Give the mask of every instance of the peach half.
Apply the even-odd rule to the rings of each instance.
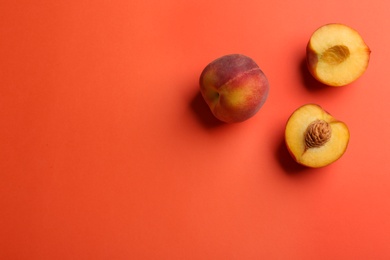
[[[221,121],[228,123],[234,123],[241,122],[250,118],[255,115],[265,102],[267,98],[269,90],[269,84],[265,75],[252,58],[241,54],[231,54],[220,57],[208,64],[201,73],[199,82],[201,94],[215,117]]]
[[[371,51],[357,31],[348,26],[341,24],[334,23],[325,25],[317,29],[312,35],[306,47],[306,59],[308,69],[315,79],[326,85],[337,87],[349,84],[358,79],[366,70],[368,66]]]
[[[302,165],[314,168],[322,167],[331,164],[340,158],[345,152],[347,148],[350,136],[348,128],[346,124],[336,119],[318,105],[314,104],[306,104],[295,110],[288,120],[285,129],[285,140],[288,150],[295,161]]]

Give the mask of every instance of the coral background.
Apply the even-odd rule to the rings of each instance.
[[[390,0],[361,1],[347,0],[314,1],[200,0],[193,1],[175,0],[34,0],[1,0],[0,8],[0,259],[290,259],[308,260],[317,259],[390,259],[390,88],[388,83],[390,48]],[[228,53],[241,53],[252,57],[267,75],[271,85],[269,98],[258,114],[243,123],[228,125],[215,120],[199,94],[198,80],[201,71],[213,59]],[[341,88],[324,87],[309,75],[304,63],[306,43],[316,28],[330,22],[344,23],[358,30],[372,51],[368,70],[357,82]],[[317,103],[349,126],[351,137],[348,150],[340,160],[325,168],[309,169],[296,165],[287,153],[283,138],[285,124],[291,112],[304,103]]]

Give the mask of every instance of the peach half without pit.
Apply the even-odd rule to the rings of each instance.
[[[290,154],[296,162],[305,166],[313,168],[317,168],[326,166],[338,160],[345,152],[347,148],[350,136],[349,130],[346,124],[336,119],[318,105],[314,104],[307,104],[300,107],[292,113],[287,122],[285,130],[285,140],[287,148]]]
[[[199,82],[201,94],[215,117],[221,121],[228,123],[235,123],[244,121],[254,116],[263,105],[267,98],[269,90],[269,84],[266,76],[252,58],[241,54],[231,54],[220,57],[208,64],[201,73]]]
[[[371,50],[366,44],[361,36],[355,29],[343,24],[334,23],[325,25],[317,29],[312,35],[306,47],[306,61],[308,69],[314,78],[320,82],[327,85],[337,87],[343,86],[351,83],[359,78],[366,70],[368,66]]]

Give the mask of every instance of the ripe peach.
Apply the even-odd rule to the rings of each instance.
[[[306,57],[308,69],[315,79],[327,85],[337,87],[346,85],[351,83],[360,77],[366,70],[368,66],[371,51],[357,31],[343,24],[327,24],[317,29],[312,35],[306,49]]]
[[[267,98],[269,90],[269,84],[265,75],[259,67],[251,58],[241,54],[229,54],[221,57],[213,61],[205,67],[201,74],[199,83],[202,96],[210,108],[215,117],[224,122],[230,123],[241,122],[255,115],[265,102]]]
[[[343,155],[347,148],[350,136],[348,128],[346,124],[336,119],[327,112],[321,107],[315,104],[306,104],[295,110],[288,120],[285,130],[285,140],[288,150],[295,161],[303,165],[314,168],[322,167],[330,164],[336,161]]]

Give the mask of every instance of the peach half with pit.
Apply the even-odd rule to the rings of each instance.
[[[287,122],[285,130],[285,141],[289,152],[295,161],[305,166],[313,168],[317,168],[326,166],[338,160],[345,152],[347,148],[350,136],[349,129],[345,123],[336,119],[317,104],[307,104],[300,107],[292,113]]]
[[[200,87],[200,91],[204,99],[214,116],[221,121],[228,123],[235,123],[244,121],[250,118],[256,114],[266,101],[269,91],[269,83],[267,78],[263,72],[251,57],[240,54],[230,54],[221,57],[208,64],[201,73],[199,81]]]
[[[366,70],[368,66],[371,50],[366,44],[361,36],[355,29],[343,24],[334,23],[322,26],[313,33],[306,47],[306,61],[308,69],[314,78],[320,82],[327,85],[337,87],[343,86],[351,83],[358,79]]]

